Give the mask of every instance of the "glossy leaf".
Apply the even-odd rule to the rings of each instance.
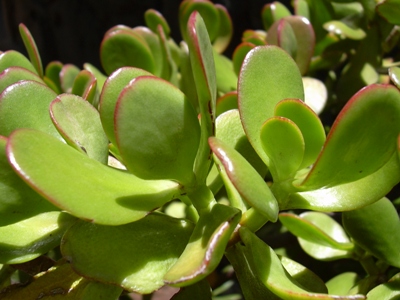
[[[318,116],[322,112],[326,105],[328,96],[328,92],[326,87],[324,83],[316,78],[308,77],[302,77],[303,81],[305,96],[305,102]]]
[[[280,221],[297,237],[303,250],[311,256],[320,260],[328,260],[346,257],[350,256],[354,246],[351,242],[341,226],[335,221],[327,215],[319,212],[306,212],[299,216],[289,213],[281,213],[279,217]]]
[[[97,85],[97,81],[93,74],[90,72],[86,70],[81,70],[77,75],[74,80],[74,82],[72,88],[71,93],[82,97],[82,98],[86,100],[90,103],[93,103],[94,97],[95,99]]]
[[[264,28],[265,30],[269,30],[273,23],[283,18],[291,15],[291,13],[287,7],[285,5],[278,1],[274,1],[274,2],[266,4],[263,8],[261,14],[262,19]]]
[[[56,211],[51,212],[45,212],[12,224],[0,227],[0,263],[5,264],[23,263],[38,257],[59,245],[62,236],[65,232],[72,224],[76,219],[67,213]]]
[[[391,80],[395,85],[396,87],[400,89],[400,67],[392,67],[387,71],[389,71],[389,75]]]
[[[157,29],[158,25],[161,25],[164,32],[167,37],[170,35],[170,28],[167,22],[160,12],[157,11],[153,9],[149,9],[145,12],[144,16],[147,27],[148,27],[155,33],[157,33]]]
[[[285,99],[278,103],[275,108],[274,115],[286,118],[294,122],[300,130],[304,141],[304,155],[300,167],[301,168],[307,167],[314,163],[322,149],[326,138],[324,129],[321,121],[318,117],[304,102],[297,99]]]
[[[60,139],[61,138],[51,121],[49,113],[49,107],[50,103],[57,95],[48,87],[36,81],[21,81],[7,87],[0,95],[0,135],[9,136],[14,129],[23,128],[30,128],[39,130],[50,134]],[[28,93],[29,97],[25,97]]]
[[[76,66],[72,64],[67,64],[62,66],[62,68],[59,75],[60,77],[60,82],[62,90],[67,93],[71,93],[74,83],[75,79],[78,75],[80,71],[80,69]]]
[[[216,116],[218,116],[227,111],[233,109],[237,109],[238,107],[237,100],[237,94],[236,90],[231,92],[227,93],[217,99],[216,106]]]
[[[233,34],[233,26],[231,18],[227,9],[223,6],[219,4],[215,4],[215,8],[217,9],[219,17],[219,27],[217,36],[213,42],[213,49],[218,53],[223,53],[229,45],[230,42]]]
[[[321,0],[317,1],[309,0],[305,0],[308,6],[309,12],[309,19],[312,24],[315,31],[316,37],[316,41],[318,42],[324,38],[326,34],[326,30],[323,28],[323,24],[327,22],[335,19],[333,6],[329,0]]]
[[[233,65],[232,61],[225,56],[214,51],[214,57],[216,77],[217,86],[217,90],[219,94],[224,94],[232,91],[237,90],[237,81],[238,79],[236,73],[234,72]]]
[[[209,35],[204,21],[199,12],[193,12],[190,17],[187,25],[188,35],[187,41],[189,49],[190,60],[195,84],[197,92],[198,104],[201,117],[201,135],[199,149],[196,159],[194,171],[199,182],[204,182],[207,176],[210,163],[211,153],[207,140],[209,136],[214,136],[214,126],[216,106],[217,86],[216,69],[214,61],[214,57]]]
[[[261,143],[265,152],[268,156],[270,161],[269,165],[269,169],[276,182],[284,181],[293,177],[295,173],[299,168],[303,160],[305,147],[305,144],[303,136],[297,125],[289,119],[282,117],[272,117],[264,123],[261,129]]]
[[[226,172],[230,179],[240,194],[247,203],[252,206],[265,217],[269,220],[274,222],[277,220],[277,216],[279,209],[276,199],[263,179],[244,157],[239,154],[235,149],[215,137],[210,137],[209,140],[210,146],[213,152],[222,163]],[[247,188],[251,185],[251,189]]]
[[[93,74],[96,79],[97,83],[97,90],[100,92],[103,88],[103,86],[105,82],[108,77],[101,72],[101,71],[91,64],[89,63],[85,63],[83,68]]]
[[[343,213],[343,224],[346,230],[356,243],[373,255],[393,266],[399,267],[400,263],[400,253],[399,249],[400,237],[400,221],[396,210],[391,201],[386,198],[382,198],[382,199],[372,204],[359,209],[346,212]],[[385,228],[385,230],[380,230],[380,228]]]
[[[88,278],[120,286],[127,290],[145,294],[153,292],[164,285],[163,277],[179,258],[189,238],[194,226],[184,220],[172,218],[164,215],[155,213],[147,216],[139,221],[119,226],[104,226],[81,221],[72,226],[63,239],[61,251],[64,257],[69,261],[76,272]],[[114,255],[117,248],[119,255]]]
[[[315,164],[302,185],[309,190],[324,187],[331,187],[337,185],[359,180],[379,170],[392,156],[396,146],[396,141],[400,127],[400,121],[398,117],[400,113],[400,93],[398,89],[388,85],[373,85],[363,89],[353,96],[340,113],[332,127],[326,141],[324,148]]]
[[[19,52],[12,50],[11,50],[0,53],[0,72],[2,72],[6,69],[10,67],[19,67],[24,68],[38,75],[37,71],[33,65],[31,63],[24,55]]]
[[[320,293],[314,293],[304,289],[285,269],[282,265],[278,257],[273,250],[253,233],[245,228],[240,228],[240,235],[245,245],[249,250],[253,257],[255,271],[257,275],[267,288],[279,297],[285,299],[312,299],[338,299],[339,296]],[[342,296],[340,299],[365,299],[365,296],[361,295],[354,295],[350,296]]]
[[[132,67],[124,67],[117,70],[110,75],[105,82],[100,96],[99,109],[101,121],[105,132],[112,144],[116,145],[115,133],[114,124],[114,116],[116,104],[119,96],[124,87],[129,84],[130,81],[139,76],[151,76],[151,73],[143,70]]]
[[[144,217],[151,211],[161,206],[179,195],[179,186],[175,183],[167,181],[145,181],[123,171],[108,167],[94,160],[46,134],[36,130],[22,129],[16,131],[10,136],[7,147],[7,154],[14,169],[24,180],[31,187],[58,207],[78,217],[102,224],[117,225],[135,221]]]
[[[36,74],[24,68],[20,67],[10,67],[0,73],[0,94],[5,89],[12,84],[16,83],[19,81],[25,80],[29,80],[36,81],[40,83],[44,83],[42,79]]]
[[[0,226],[6,226],[23,220],[45,212],[54,211],[58,211],[59,209],[43,198],[22,181],[18,175],[14,171],[11,167],[6,156],[6,145],[7,139],[0,136]]]
[[[119,28],[109,32],[105,35],[101,44],[100,53],[100,57],[102,65],[106,73],[110,74],[119,68],[126,66],[130,66],[140,68],[153,73],[155,69],[155,63],[150,49],[143,38],[132,30],[124,29]]]
[[[193,166],[199,144],[200,128],[196,113],[184,94],[170,83],[158,78],[149,76],[143,76],[135,79],[123,90],[118,99],[115,114],[115,131],[118,148],[126,166],[133,173],[142,178],[149,179],[175,179],[185,185],[192,184],[194,179]],[[159,133],[162,128],[162,134]]]
[[[63,65],[61,62],[57,61],[52,61],[46,66],[45,71],[45,75],[44,73],[45,78],[47,78],[51,80],[51,82],[58,88],[54,91],[58,94],[59,94],[63,91],[62,90],[60,79],[60,75]]]
[[[275,46],[261,46],[255,48],[248,53],[243,63],[239,77],[238,86],[238,99],[239,109],[244,129],[248,137],[250,142],[257,153],[261,157],[265,164],[269,165],[269,158],[264,152],[260,138],[260,130],[263,123],[269,118],[273,116],[275,105],[280,101],[287,98],[291,98],[304,99],[304,94],[303,87],[300,73],[295,63],[285,51]]]
[[[28,299],[33,297],[38,298],[49,298],[56,300],[71,299],[75,300],[96,299],[117,299],[122,292],[122,288],[115,286],[101,283],[83,278],[74,272],[69,263],[64,263],[64,264],[51,268],[39,276],[32,282],[26,286],[10,289],[3,295],[2,299],[6,300],[19,299]]]
[[[399,273],[398,273],[389,280],[388,282],[381,284],[369,291],[367,295],[368,299],[372,300],[376,300],[383,299],[392,300],[399,299],[400,295],[400,277]]]
[[[256,46],[253,44],[248,42],[244,42],[240,44],[235,48],[232,58],[234,71],[238,75],[239,75],[242,64],[244,60],[244,59],[250,50],[251,50]]]
[[[334,20],[326,23],[323,26],[327,31],[335,34],[340,36],[342,38],[347,38],[355,40],[359,40],[363,39],[367,36],[366,35],[365,31],[360,28],[355,29],[349,26],[345,23],[341,21],[339,21]]]
[[[108,140],[103,130],[98,112],[95,108],[82,98],[78,96],[70,94],[61,94],[50,104],[50,115],[55,126],[61,135],[67,142],[70,145],[79,151],[86,154],[91,158],[103,163],[106,164],[108,159]]]
[[[283,49],[295,60],[297,53],[297,39],[293,29],[290,23],[284,18],[282,18],[271,26],[267,33],[267,43],[271,45],[276,45]]]
[[[387,163],[374,173],[359,180],[339,185],[332,187],[303,192],[299,192],[291,194],[287,205],[280,209],[291,209],[296,208],[316,210],[327,212],[344,211],[356,209],[372,203],[386,195],[400,180],[400,166],[397,153],[394,153]]]
[[[343,295],[348,295],[348,294],[352,287],[356,285],[356,284],[359,280],[359,277],[357,273],[353,272],[344,272],[332,278],[328,281],[327,280],[326,285],[330,294]]]
[[[219,204],[215,204],[210,212],[201,216],[195,228],[185,249],[179,259],[164,276],[164,281],[168,284],[176,286],[187,286],[204,278],[212,272],[218,265],[224,254],[228,242],[240,219],[241,215],[240,210],[232,207]]]
[[[390,23],[396,25],[400,25],[400,21],[398,17],[400,13],[400,1],[398,0],[384,0],[386,1],[379,2],[376,7],[376,11],[384,18]]]
[[[43,67],[40,55],[34,39],[29,30],[23,23],[19,23],[19,31],[24,44],[29,56],[30,60],[32,64],[35,68],[39,76],[39,77],[43,77]]]

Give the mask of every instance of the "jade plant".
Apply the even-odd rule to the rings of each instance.
[[[131,28],[120,24],[107,31],[100,46],[101,70],[88,63],[82,68],[53,60],[44,69],[34,40],[25,24],[19,27],[29,58],[13,49],[0,53],[0,299],[123,299],[133,292],[150,299],[153,293],[165,286],[177,287],[173,299],[394,299],[400,296],[400,228],[396,199],[389,200],[388,193],[400,182],[400,73],[397,66],[399,0],[386,0],[377,4],[373,1],[294,1],[295,14],[278,2],[266,5],[261,13],[266,30],[248,30],[230,59],[223,54],[232,37],[233,25],[226,7],[204,0],[184,0],[178,9],[182,41],[178,44],[170,36],[170,27],[162,15],[153,9],[145,12],[146,26]],[[351,259],[360,269],[340,272],[327,279],[305,266],[293,248],[318,261],[327,261],[342,266]],[[210,278],[223,263],[233,271],[242,293],[223,295],[230,282],[217,287]],[[325,124],[318,115],[335,104],[340,106],[334,124]],[[268,237],[295,237],[294,244],[277,247],[270,246]]]

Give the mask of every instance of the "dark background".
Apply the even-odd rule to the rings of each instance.
[[[0,50],[4,51],[12,49],[26,54],[18,29],[18,24],[23,23],[29,28],[37,44],[45,67],[50,61],[58,60],[64,63],[72,63],[81,68],[84,63],[88,62],[100,68],[99,49],[104,33],[113,26],[120,24],[132,27],[144,25],[144,12],[150,8],[158,10],[167,20],[171,28],[171,35],[177,43],[181,40],[178,19],[178,8],[181,0],[1,0],[0,13]],[[242,32],[247,29],[262,29],[261,12],[263,5],[273,1],[263,0],[218,0],[212,2],[222,4],[227,8],[232,18],[234,26],[234,37],[225,54],[230,57],[233,50],[240,42]]]

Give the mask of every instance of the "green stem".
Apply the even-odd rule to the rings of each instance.
[[[216,204],[216,201],[213,194],[210,190],[206,185],[199,185],[189,191],[188,192],[187,196],[189,197],[197,211],[200,216],[205,213],[206,213],[210,212],[212,207]]]
[[[253,232],[254,232],[258,231],[261,227],[267,223],[268,221],[265,217],[265,216],[256,211],[254,208],[250,208],[250,209],[243,213],[242,217],[239,224],[242,226],[247,228]]]
[[[380,270],[379,269],[376,265],[374,260],[372,256],[367,254],[361,260],[360,258],[360,262],[367,274],[372,275],[378,275],[380,274]]]

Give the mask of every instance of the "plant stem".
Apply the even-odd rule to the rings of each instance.
[[[210,212],[211,208],[217,203],[212,192],[210,190],[206,185],[201,185],[197,186],[193,189],[189,190],[187,196],[189,197],[197,211],[200,216],[205,213],[206,213]]]

